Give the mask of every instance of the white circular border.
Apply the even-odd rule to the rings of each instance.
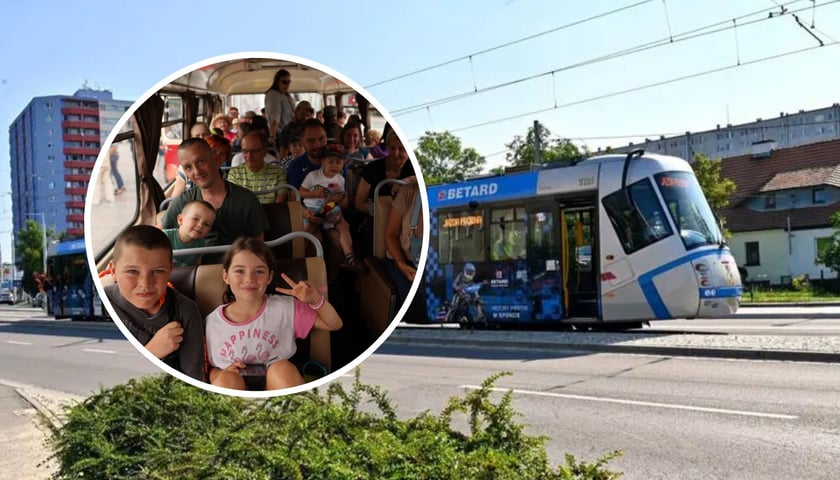
[[[101,301],[111,318],[126,338],[140,353],[165,372],[198,388],[217,393],[249,398],[265,398],[298,393],[322,386],[345,375],[370,356],[389,337],[409,308],[422,280],[428,252],[429,236],[429,206],[426,188],[420,166],[405,134],[386,110],[372,95],[355,82],[330,68],[310,60],[292,55],[260,51],[227,54],[213,57],[186,66],[162,80],[147,91],[125,112],[107,137],[93,168],[86,198],[84,222],[86,252],[90,271]],[[422,206],[424,229],[421,256],[415,277],[407,298],[386,330],[375,340],[371,346],[348,364],[322,378],[292,388],[264,391],[242,391],[218,387],[195,379],[169,366],[153,355],[130,333],[125,325],[121,322],[105,292],[99,277],[91,244],[92,192],[94,187],[92,181],[98,177],[100,168],[107,156],[105,145],[110,145],[121,129],[143,103],[165,86],[184,75],[209,65],[226,61],[247,59],[248,58],[267,58],[298,63],[324,72],[340,80],[363,96],[372,104],[391,126],[405,145],[414,169],[422,198]]]

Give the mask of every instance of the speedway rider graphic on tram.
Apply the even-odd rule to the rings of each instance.
[[[476,323],[486,326],[487,320],[484,311],[484,305],[480,298],[478,293],[482,285],[486,283],[477,281],[475,277],[476,273],[476,266],[472,263],[466,263],[462,271],[456,277],[453,283],[454,295],[447,316],[446,322],[458,322],[462,327],[471,326]],[[474,317],[472,308],[476,309]]]

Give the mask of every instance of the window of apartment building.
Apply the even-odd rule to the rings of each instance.
[[[44,103],[46,108],[50,108],[52,107],[52,103],[48,101]]]
[[[55,188],[55,183],[56,182],[52,181],[48,183],[48,188],[53,189]]]
[[[48,114],[44,117],[46,122],[51,122],[52,120],[52,115],[50,114]]]
[[[819,264],[817,258],[828,248],[832,241],[832,237],[822,237],[820,238],[815,238],[815,248],[814,263]]]
[[[51,142],[47,143],[47,148],[53,148],[53,144],[54,143]]]
[[[774,194],[769,194],[765,196],[765,209],[775,209],[776,207],[776,195]]]
[[[47,157],[47,161],[49,162],[53,162],[55,159],[54,155],[48,155]]]
[[[746,260],[745,266],[756,266],[760,265],[759,242],[745,242]]]
[[[812,188],[812,204],[826,204],[826,195],[825,188],[822,187]]]

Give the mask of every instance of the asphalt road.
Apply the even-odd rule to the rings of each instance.
[[[391,394],[401,416],[413,416],[427,409],[439,412],[448,398],[480,384],[491,372],[512,371],[514,375],[498,380],[499,389],[514,389],[515,407],[520,413],[529,433],[548,437],[548,453],[553,462],[560,462],[567,452],[589,461],[611,450],[623,450],[623,456],[610,464],[627,479],[734,478],[834,478],[840,467],[840,370],[837,365],[781,362],[724,360],[633,355],[530,352],[473,348],[391,346],[386,344],[362,365],[362,381],[381,386]]]
[[[681,478],[832,478],[840,468],[840,369],[837,364],[735,360],[561,351],[531,351],[513,348],[430,346],[412,346],[386,342],[379,352],[362,363],[362,381],[382,386],[394,400],[401,416],[413,416],[425,410],[439,411],[450,397],[475,387],[495,371],[513,372],[496,383],[500,389],[514,388],[515,405],[529,433],[548,437],[547,449],[553,462],[560,463],[567,452],[589,461],[616,448],[625,454],[610,464],[628,479]],[[52,321],[27,321],[33,311],[0,306],[0,379],[83,395],[139,375],[157,373],[157,369],[134,349],[113,326]],[[792,325],[834,327],[825,319],[784,319]],[[776,319],[750,318],[746,324],[775,329]],[[457,427],[466,428],[466,419],[459,419]]]

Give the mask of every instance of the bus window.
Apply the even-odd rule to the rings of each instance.
[[[95,206],[96,228],[91,228],[91,244],[94,252],[99,253],[108,247],[111,241],[124,229],[133,224],[136,217],[139,203],[139,195],[137,190],[138,178],[135,160],[135,146],[132,137],[127,139],[111,144],[107,151],[107,155],[100,167],[98,181],[90,183],[89,188],[93,188],[92,202]],[[81,209],[84,205],[84,195],[79,195],[77,200]],[[67,206],[74,207],[75,201]],[[129,121],[128,129],[132,128]]]
[[[649,180],[644,179],[627,187],[629,194],[622,190],[611,193],[603,199],[603,204],[613,226],[625,252],[632,253],[672,234],[671,228],[656,194]]]
[[[439,215],[438,221],[439,235],[439,241],[438,250],[440,254],[440,263],[452,263],[482,261],[486,258],[484,254],[486,248],[483,210],[472,210],[444,213]]]
[[[491,210],[491,246],[490,253],[492,261],[522,259],[526,259],[526,246],[525,241],[527,228],[525,222],[526,214],[524,209],[520,208],[507,208]]]

